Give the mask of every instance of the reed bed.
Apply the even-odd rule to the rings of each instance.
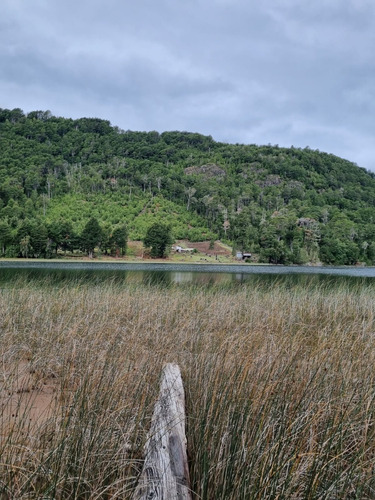
[[[187,436],[193,496],[198,499],[371,499],[375,497],[375,321],[374,287],[370,284],[333,286],[329,284],[296,286],[275,281],[271,286],[258,283],[236,286],[213,286],[206,288],[183,286],[123,285],[113,282],[99,284],[82,282],[29,284],[20,280],[0,292],[1,363],[0,424],[0,499],[83,499],[130,498],[142,466],[143,448],[158,391],[160,371],[165,362],[177,362],[182,369],[187,401]]]

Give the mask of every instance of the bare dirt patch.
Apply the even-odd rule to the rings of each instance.
[[[219,241],[214,242],[213,248],[210,248],[210,241],[196,242],[191,242],[187,240],[178,240],[177,243],[179,245],[186,248],[195,248],[198,252],[209,255],[227,256],[230,257],[231,255],[231,248],[225,245]]]
[[[53,410],[56,406],[56,398],[58,385],[58,381],[53,374],[46,375],[35,369],[29,361],[21,361],[18,365],[3,366],[3,372],[4,384],[0,391],[0,438],[4,438],[12,428],[21,426],[27,428],[27,433],[31,434],[34,428],[38,428],[47,422]]]

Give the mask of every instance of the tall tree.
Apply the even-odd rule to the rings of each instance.
[[[101,226],[96,218],[92,217],[86,224],[81,234],[81,244],[84,251],[86,251],[89,257],[92,258],[94,253],[95,248],[100,245],[102,239],[103,233]]]
[[[127,242],[128,234],[127,226],[124,224],[114,228],[111,238],[111,246],[114,250],[117,256],[120,252],[121,255],[125,255],[127,246]]]
[[[146,236],[144,239],[144,246],[151,249],[150,253],[152,257],[157,258],[162,258],[166,256],[168,252],[170,246],[173,242],[170,226],[165,225],[161,223],[154,223],[147,231]]]
[[[50,240],[52,246],[57,254],[59,247],[65,251],[71,249],[72,249],[72,241],[74,234],[72,224],[70,221],[60,219],[56,220],[49,224],[48,229],[48,236]]]
[[[6,250],[7,245],[11,243],[12,237],[11,229],[6,221],[0,221],[0,249],[1,255],[4,255]]]

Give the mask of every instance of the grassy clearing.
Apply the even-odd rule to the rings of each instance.
[[[113,282],[102,285],[74,282],[56,286],[49,282],[32,286],[20,281],[0,292],[1,359],[0,432],[0,498],[91,498],[129,498],[142,465],[142,450],[158,390],[160,370],[165,361],[180,363],[186,390],[188,423],[187,434],[192,486],[196,499],[303,499],[374,498],[375,432],[374,421],[375,401],[375,307],[372,286],[287,286],[281,282],[267,287],[260,284],[206,288],[129,285],[124,288]]]

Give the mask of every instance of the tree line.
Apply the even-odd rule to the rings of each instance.
[[[22,223],[14,235],[5,221],[0,221],[0,241],[2,255],[9,257],[40,258],[52,258],[60,252],[73,252],[78,251],[87,254],[91,259],[94,255],[94,251],[98,250],[105,255],[109,255],[118,257],[126,255],[128,240],[128,231],[126,225],[119,225],[108,232],[95,217],[90,217],[80,234],[75,233],[71,223],[63,220],[52,223],[46,226],[40,220],[33,221],[27,220]],[[169,253],[170,247],[174,241],[172,235],[170,226],[160,223],[155,223],[148,228],[143,241],[145,248],[149,250],[151,258],[164,257]]]
[[[119,225],[109,230],[102,227],[96,218],[92,217],[87,222],[80,233],[75,232],[71,222],[62,219],[46,224],[41,220],[33,220],[27,219],[21,222],[14,233],[6,221],[0,221],[0,236],[1,254],[6,257],[45,258],[51,258],[61,252],[68,252],[81,251],[92,257],[96,247],[102,252],[107,255],[121,256],[126,254],[128,233],[126,225]]]

